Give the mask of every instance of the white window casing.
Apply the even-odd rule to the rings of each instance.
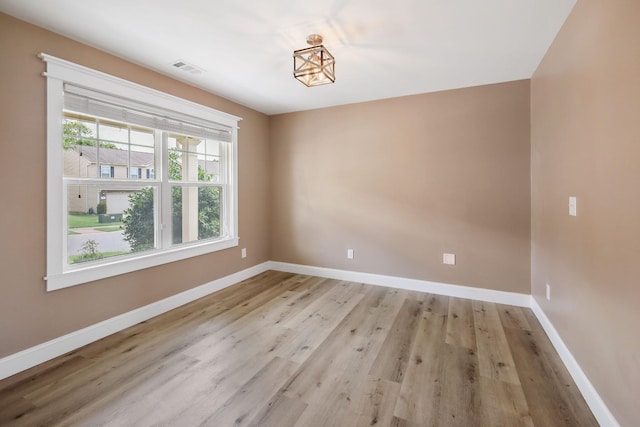
[[[39,54],[40,58],[46,63],[47,96],[47,274],[45,278],[48,291],[59,289],[237,246],[238,242],[238,123],[241,118],[45,54]],[[74,179],[64,178],[63,163],[63,112],[65,108],[83,113],[147,127],[162,131],[180,133],[220,141],[221,176],[224,176],[220,215],[221,226],[220,237],[171,246],[171,233],[165,231],[171,221],[170,186],[168,182],[167,138],[161,138],[155,149],[162,150],[152,180],[135,179],[142,186],[154,188],[155,197],[156,235],[157,248],[101,260],[97,262],[67,265],[67,183]],[[100,180],[99,169],[97,179],[82,181],[91,184]]]

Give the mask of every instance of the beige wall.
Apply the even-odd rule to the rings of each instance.
[[[0,194],[3,200],[0,215],[0,273],[0,357],[13,353],[218,278],[268,260],[268,117],[249,109],[42,29],[0,14],[0,136],[1,140],[0,173]],[[240,259],[240,247],[53,292],[45,293],[45,230],[46,208],[45,79],[41,76],[46,67],[36,56],[40,51],[218,109],[244,118],[239,133],[239,231],[241,246],[248,248],[248,258]]]
[[[270,133],[272,178],[271,255],[273,260],[404,277],[524,293],[530,293],[530,109],[529,80],[272,116]],[[442,265],[443,251],[457,254],[457,266]],[[355,249],[355,260],[346,260],[346,248]]]
[[[640,286],[640,2],[628,0],[580,0],[532,79],[532,292],[607,405],[623,426],[637,426],[640,419]],[[569,217],[568,196],[577,196],[577,217]],[[545,283],[552,286],[551,301],[544,299]]]

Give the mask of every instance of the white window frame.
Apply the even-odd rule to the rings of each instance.
[[[51,291],[209,253],[238,246],[238,123],[241,118],[82,66],[45,54],[39,54],[40,58],[46,63],[47,93],[47,274],[45,278],[47,291]],[[200,241],[170,247],[159,244],[161,248],[110,259],[90,265],[75,265],[65,268],[67,228],[65,208],[67,201],[63,177],[63,150],[62,137],[63,129],[64,83],[71,84],[107,94],[112,94],[139,103],[177,112],[209,122],[219,123],[231,129],[231,141],[228,145],[229,155],[228,170],[229,184],[223,202],[228,209],[221,213],[228,222],[228,235],[222,239]],[[157,230],[165,228],[159,223]],[[166,209],[167,203],[159,209]]]

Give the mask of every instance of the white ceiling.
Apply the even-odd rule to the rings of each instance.
[[[323,1],[265,0],[0,0],[0,11],[38,25],[268,114],[274,114],[428,92],[530,78],[577,0],[327,0]],[[336,84],[306,88],[292,77],[292,50],[306,47],[306,36],[312,33],[322,34],[325,45],[336,58]],[[194,76],[171,65],[177,58],[203,69],[204,73]]]

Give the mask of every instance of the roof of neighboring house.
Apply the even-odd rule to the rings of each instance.
[[[129,153],[131,156],[131,166],[140,167],[153,168],[154,162],[154,157],[153,153],[148,153],[115,149],[100,147],[100,163],[104,164],[119,165],[127,166],[129,163]],[[97,163],[97,159],[98,147],[82,145],[74,147],[74,150],[78,152],[91,163]]]
[[[100,147],[100,164],[128,166],[128,159],[129,151],[123,150]],[[150,169],[154,168],[154,157],[153,153],[148,153],[131,151],[131,167],[144,167]],[[75,146],[73,149],[81,154],[85,159],[91,163],[97,163],[97,147],[93,146]],[[211,174],[219,174],[219,161],[207,161],[199,159],[198,162],[199,166]]]

